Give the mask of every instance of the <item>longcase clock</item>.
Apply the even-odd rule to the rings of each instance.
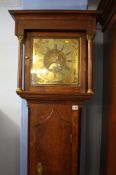
[[[26,100],[28,105],[28,175],[79,175],[80,159],[80,138],[81,134],[80,130],[81,114],[81,109],[84,101],[89,99],[93,95],[92,82],[92,40],[95,35],[96,27],[96,19],[99,14],[94,11],[60,11],[26,10],[13,10],[9,11],[15,20],[15,32],[19,40],[18,72],[18,81],[17,94]]]

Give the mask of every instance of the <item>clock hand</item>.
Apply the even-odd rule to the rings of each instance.
[[[67,53],[65,54],[68,55],[72,52],[71,51]]]
[[[55,48],[57,51],[57,44],[55,44]]]
[[[63,46],[60,51],[63,51],[64,47],[65,46]]]

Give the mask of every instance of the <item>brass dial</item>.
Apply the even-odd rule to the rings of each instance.
[[[31,76],[31,80],[33,85],[46,84],[78,84],[78,80],[79,64],[78,66],[79,58],[79,39],[51,39],[36,38],[38,39],[33,39],[33,54],[32,59]]]

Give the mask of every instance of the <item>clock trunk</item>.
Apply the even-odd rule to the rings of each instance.
[[[30,119],[29,124],[29,153],[30,151],[29,158],[29,169],[30,175],[40,174],[45,175],[76,175],[77,169],[78,167],[79,169],[79,155],[77,154],[78,146],[78,127],[80,126],[79,119],[78,111],[72,111],[72,105],[70,104],[48,104],[42,103],[44,104],[38,104],[30,103],[29,106],[29,115]],[[74,116],[75,118],[74,120],[73,118]],[[71,165],[73,164],[74,166]],[[75,123],[74,122],[75,119]]]

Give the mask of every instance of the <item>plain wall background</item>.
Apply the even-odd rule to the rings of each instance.
[[[20,134],[21,106],[21,101],[19,97],[15,94],[17,83],[17,65],[18,43],[17,39],[14,35],[14,22],[10,15],[9,16],[8,9],[6,8],[0,8],[0,175],[18,175],[19,173],[19,138]]]
[[[87,9],[87,4],[88,0],[23,0],[24,3],[23,4],[24,9]]]

